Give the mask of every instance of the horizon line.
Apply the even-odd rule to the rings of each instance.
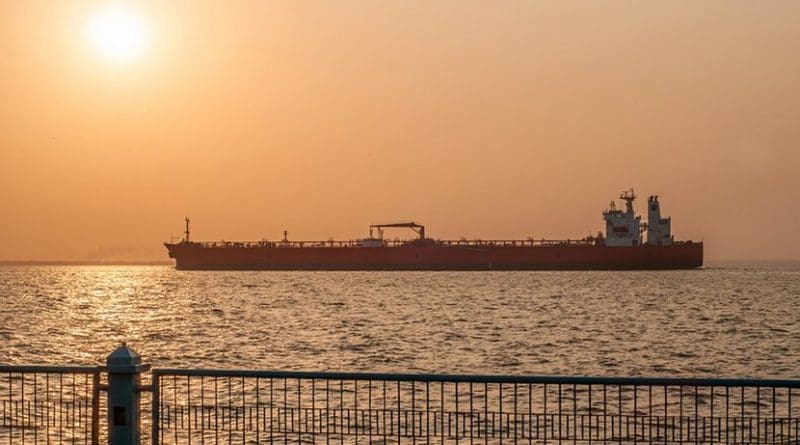
[[[22,260],[10,259],[0,259],[0,266],[28,265],[35,266],[131,266],[171,266],[175,264],[173,260],[63,260],[41,259],[26,259]],[[800,265],[800,258],[732,258],[728,259],[721,259],[705,260],[703,267],[729,264],[776,265]]]

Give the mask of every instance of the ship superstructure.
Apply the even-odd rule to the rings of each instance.
[[[616,209],[615,201],[611,201],[608,209],[603,212],[603,218],[606,223],[606,236],[605,245],[613,247],[624,246],[639,246],[643,243],[642,232],[646,233],[646,244],[650,246],[670,246],[674,241],[671,231],[671,218],[662,218],[658,196],[653,195],[648,198],[648,218],[646,223],[641,223],[641,216],[635,214],[633,203],[637,197],[632,189],[623,193],[618,197],[625,202],[625,211]]]
[[[641,243],[641,217],[635,214],[633,203],[637,196],[632,189],[621,194],[619,198],[625,201],[625,211],[616,209],[614,201],[610,202],[609,209],[603,212],[603,217],[606,223],[606,238],[605,245],[610,247],[631,246],[639,246]]]
[[[648,200],[647,245],[660,246],[667,246],[672,244],[674,240],[671,234],[671,218],[661,218],[660,208],[660,204],[658,200],[658,196],[650,196]]]
[[[426,237],[425,227],[415,222],[406,222],[371,225],[368,238],[346,241],[303,241],[289,240],[286,230],[281,241],[229,242],[191,242],[189,220],[185,221],[184,239],[179,242],[164,244],[179,269],[251,269],[274,270],[500,270],[635,269],[687,269],[703,266],[703,242],[675,241],[671,231],[671,218],[661,218],[658,196],[650,196],[648,200],[648,222],[643,224],[634,209],[635,194],[632,189],[619,195],[625,203],[625,210],[617,210],[613,200],[603,215],[607,234],[572,240],[523,239],[497,240],[437,240]],[[409,228],[419,236],[410,240],[384,240],[384,229]],[[646,243],[641,241],[646,231]]]

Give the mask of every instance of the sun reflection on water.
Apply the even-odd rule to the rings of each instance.
[[[800,321],[785,314],[800,312],[800,270],[708,270],[681,272],[383,273],[202,272],[177,271],[165,266],[0,267],[0,363],[100,364],[122,340],[133,346],[147,361],[158,366],[232,367],[317,370],[630,375],[732,375],[795,377],[800,360],[792,351],[800,349]]]

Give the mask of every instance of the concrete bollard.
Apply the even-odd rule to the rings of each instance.
[[[107,417],[109,445],[140,445],[140,373],[149,370],[150,365],[141,363],[141,357],[124,343],[106,358],[106,370],[108,374],[108,413]]]

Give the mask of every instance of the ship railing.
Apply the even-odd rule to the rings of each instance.
[[[672,244],[675,245],[685,245],[689,246],[694,245],[702,245],[703,243],[702,241],[698,241],[682,240],[680,241],[673,241]]]
[[[246,241],[238,242],[226,241],[192,242],[191,244],[207,248],[328,248],[332,247],[341,248],[367,247],[363,240],[327,241]],[[540,239],[492,239],[488,240],[474,239],[470,240],[462,239],[460,240],[435,240],[435,245],[454,247],[522,247],[545,246],[563,246],[568,245],[572,246],[595,245],[595,239],[560,240]],[[401,247],[414,245],[418,240],[383,240],[383,246],[390,247]]]
[[[579,239],[575,240],[571,239],[561,240],[539,239],[497,239],[495,240],[442,240],[437,242],[449,246],[466,246],[470,247],[474,246],[509,247],[521,247],[544,246],[584,245],[595,245],[594,239]]]

